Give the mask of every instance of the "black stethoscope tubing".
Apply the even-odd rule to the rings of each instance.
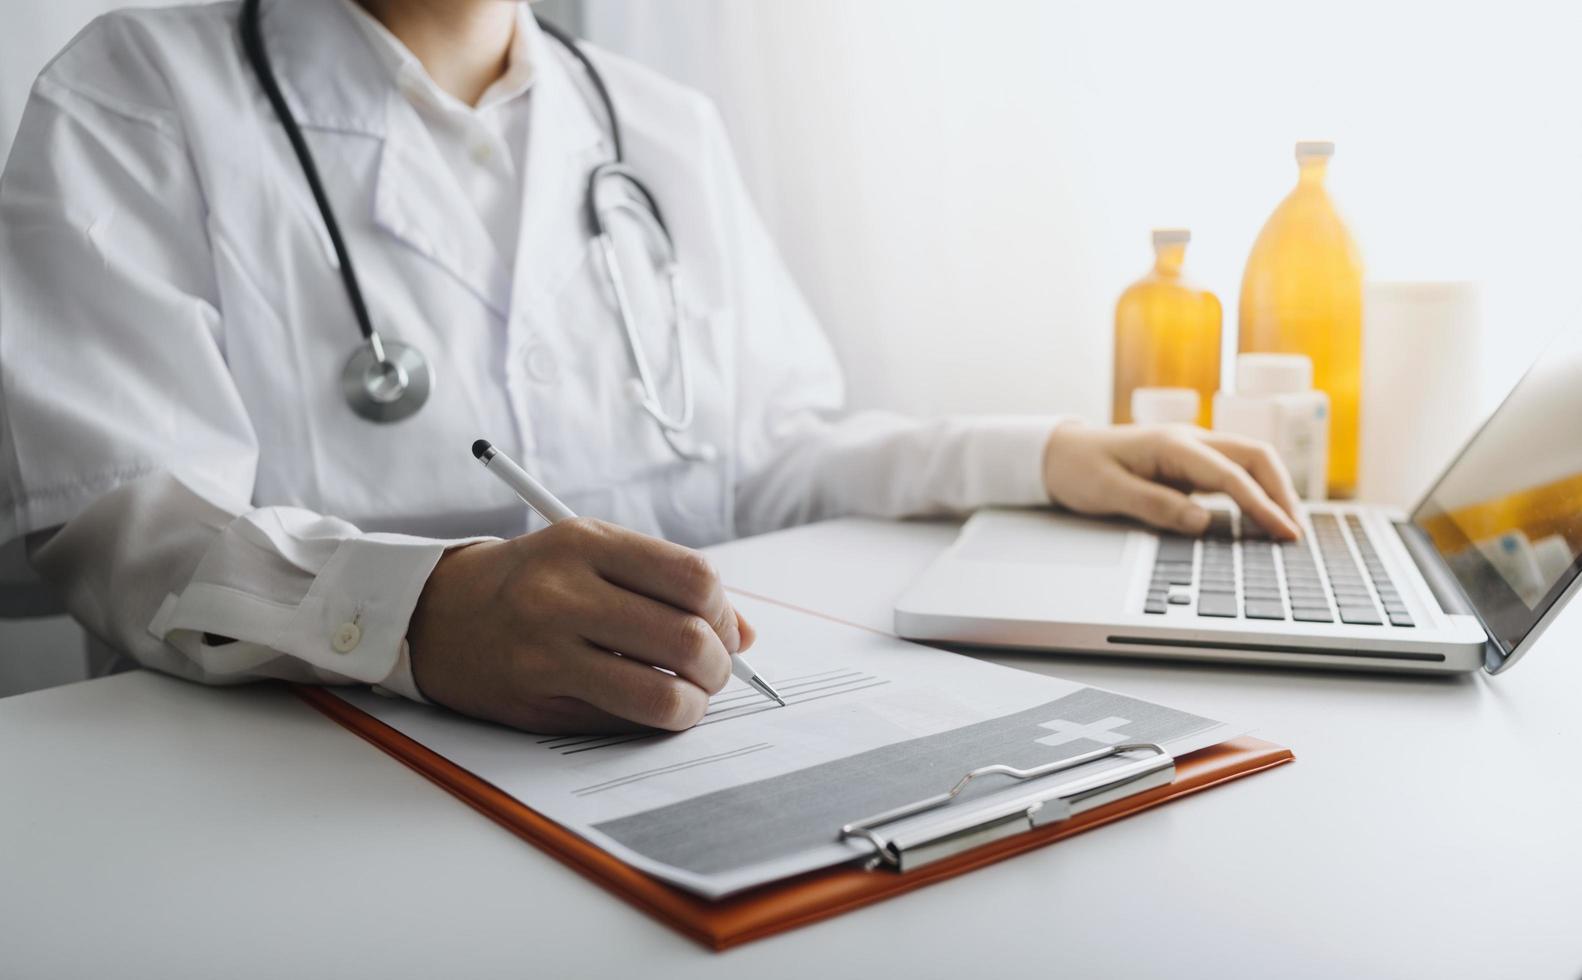
[[[243,48],[267,97],[288,137],[321,215],[338,260],[340,274],[361,334],[365,340],[371,341],[376,336],[350,255],[332,206],[322,184],[315,161],[299,126],[280,89],[261,35],[259,0],[244,0],[240,16],[240,35]]]

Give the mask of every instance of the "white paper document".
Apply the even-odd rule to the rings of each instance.
[[[357,691],[341,697],[631,865],[698,894],[716,897],[805,871],[856,860],[871,853],[871,844],[840,839],[840,826],[950,789],[969,770],[996,763],[1025,769],[1123,742],[1156,742],[1176,756],[1243,734],[1217,721],[1082,684],[1005,668],[737,595],[732,599],[759,631],[750,655],[755,667],[787,698],[781,708],[736,680],[713,698],[704,720],[686,733],[564,737],[526,734],[418,704]],[[984,806],[1028,789],[1028,785],[990,778],[950,807]]]

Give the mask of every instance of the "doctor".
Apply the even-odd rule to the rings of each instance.
[[[1189,429],[1092,428],[1051,418],[956,418],[927,423],[875,412],[838,417],[843,383],[830,347],[753,211],[715,112],[703,98],[630,62],[590,49],[588,66],[538,26],[526,4],[472,0],[263,0],[256,37],[316,172],[329,218],[243,41],[238,3],[116,13],[92,23],[38,78],[0,186],[0,542],[20,542],[94,637],[146,666],[220,685],[270,677],[313,683],[361,683],[536,731],[691,726],[728,675],[728,655],[754,639],[694,546],[841,514],[905,515],[1053,502],[1083,512],[1125,514],[1190,533],[1207,522],[1182,489],[1224,490],[1277,535],[1294,535],[1292,485],[1264,446]],[[519,503],[468,457],[480,434],[523,462],[587,519],[536,531]],[[638,183],[617,174],[587,207],[590,174],[619,155]],[[672,237],[682,277],[673,298],[656,227]],[[613,255],[592,237],[592,213],[608,226]],[[350,299],[355,287],[368,313],[365,331]]]

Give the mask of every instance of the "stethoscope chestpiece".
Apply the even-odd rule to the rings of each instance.
[[[340,376],[343,396],[356,414],[370,421],[384,423],[399,421],[417,412],[427,401],[432,389],[432,374],[426,358],[415,348],[397,341],[385,340],[380,345],[385,356],[381,360],[374,344],[366,343],[358,347],[347,361]]]

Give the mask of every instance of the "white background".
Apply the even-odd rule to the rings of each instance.
[[[1027,0],[664,0],[587,0],[584,26],[591,38],[710,92],[725,115],[752,189],[793,270],[832,334],[850,377],[852,403],[929,414],[965,411],[1064,411],[1102,419],[1107,406],[1113,300],[1149,266],[1148,229],[1167,224],[1193,228],[1187,272],[1220,295],[1232,325],[1241,270],[1257,230],[1294,181],[1293,141],[1307,137],[1337,141],[1330,187],[1360,243],[1371,279],[1474,279],[1484,290],[1482,404],[1500,394],[1551,333],[1576,321],[1582,214],[1582,132],[1575,107],[1582,85],[1580,14],[1563,3],[1207,2],[1056,3]],[[0,32],[0,152],[4,152],[32,77],[103,0],[3,0],[6,28]],[[22,667],[21,648],[75,653],[75,637],[59,627],[0,627],[0,695],[54,676],[60,662]]]
[[[1184,224],[1194,231],[1187,272],[1220,296],[1233,325],[1242,268],[1259,227],[1295,181],[1293,143],[1306,137],[1336,140],[1330,188],[1361,246],[1370,279],[1472,279],[1483,285],[1487,359],[1482,398],[1498,396],[1552,331],[1575,320],[1582,203],[1582,134],[1575,107],[1582,84],[1582,19],[1561,3],[1209,2],[1050,3],[1031,0],[808,0],[783,2],[588,0],[588,35],[710,92],[727,119],[753,191],[801,283],[833,334],[852,380],[852,402],[915,411],[1077,411],[1099,420],[1107,413],[1113,304],[1123,288],[1149,268],[1149,228]]]

